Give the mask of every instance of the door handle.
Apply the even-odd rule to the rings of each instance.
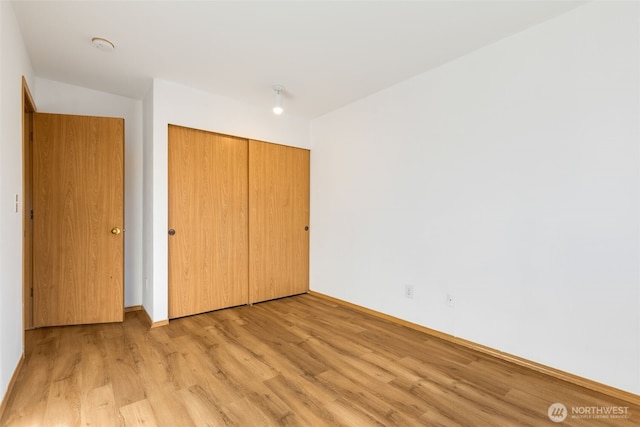
[[[173,229],[169,229],[168,232],[169,235],[171,236],[175,235],[175,230]]]
[[[121,229],[117,227],[115,227],[111,229],[111,233],[115,235],[119,235],[121,233]]]

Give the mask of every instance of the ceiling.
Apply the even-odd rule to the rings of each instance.
[[[279,1],[55,1],[16,0],[13,5],[35,73],[39,77],[138,99],[145,97],[155,77],[256,105],[272,106],[274,92],[271,87],[277,83],[285,86],[284,105],[286,114],[311,119],[414,76],[579,6],[584,2],[503,0],[499,1]],[[116,45],[115,51],[105,52],[93,47],[90,40],[93,36],[105,37]]]

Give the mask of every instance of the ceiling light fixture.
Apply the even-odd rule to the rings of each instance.
[[[106,51],[109,52],[114,50],[115,46],[112,42],[104,38],[100,37],[93,37],[91,40],[94,47],[102,51]]]
[[[274,114],[279,115],[283,113],[282,100],[282,94],[284,91],[284,87],[281,85],[276,85],[272,87],[276,94],[275,97],[275,101],[273,109]]]

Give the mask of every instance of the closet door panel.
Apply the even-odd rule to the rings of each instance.
[[[249,145],[249,228],[250,235],[249,254],[249,302],[252,303],[308,292],[309,285],[309,150],[250,140]]]
[[[169,126],[169,318],[175,318],[248,303],[248,144],[247,140],[183,127]]]

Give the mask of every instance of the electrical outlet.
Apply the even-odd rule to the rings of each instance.
[[[407,285],[409,284],[405,285],[405,296],[412,299],[414,296],[414,289],[413,285]]]
[[[447,294],[446,297],[446,302],[447,306],[451,308],[455,307],[455,302],[454,298],[452,294]]]

